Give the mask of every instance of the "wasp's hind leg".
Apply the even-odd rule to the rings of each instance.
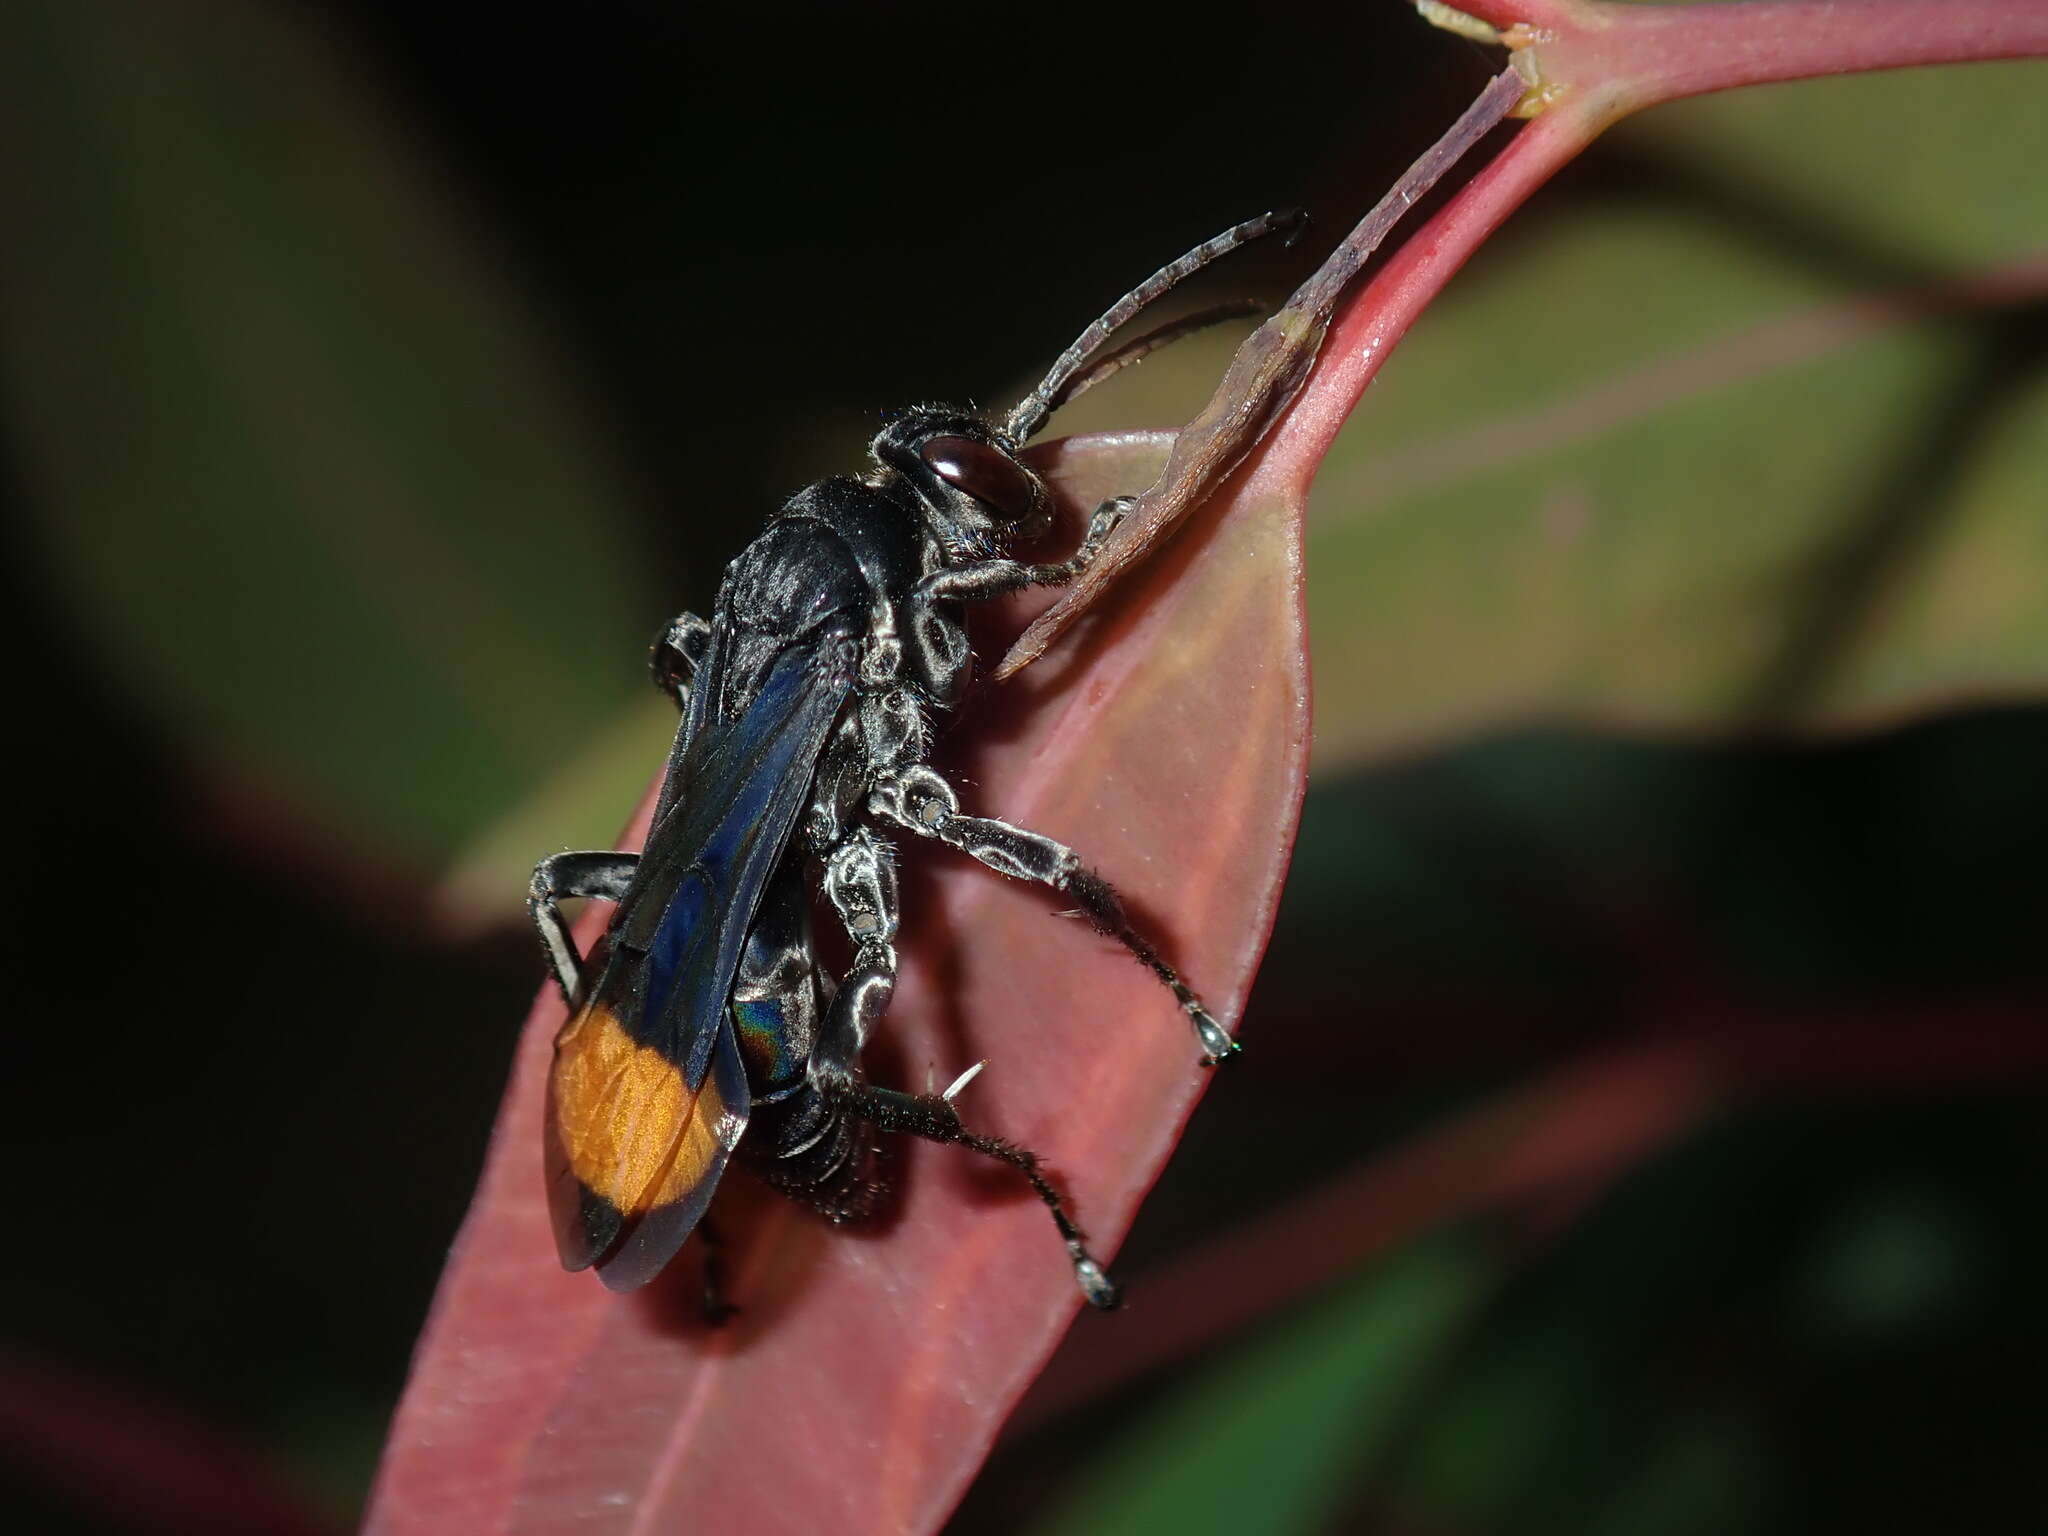
[[[711,632],[711,623],[694,613],[684,612],[675,618],[656,641],[650,653],[650,673],[656,688],[673,699],[679,710],[687,710],[689,686],[708,649]]]
[[[617,901],[623,897],[638,865],[638,855],[613,851],[564,852],[544,858],[536,867],[529,886],[528,909],[539,935],[550,970],[567,1001],[574,1005],[580,985],[581,962],[558,904],[562,899],[591,897]]]
[[[961,815],[955,791],[937,771],[922,765],[905,769],[881,781],[869,799],[872,812],[920,836],[946,843],[1005,875],[1042,884],[1072,897],[1099,932],[1116,939],[1168,987],[1189,1019],[1209,1066],[1219,1063],[1238,1049],[1235,1041],[1149,940],[1133,928],[1112,885],[1084,865],[1072,849],[1054,839],[996,819]]]
[[[848,1080],[832,1088],[832,1100],[852,1116],[886,1132],[897,1132],[936,1142],[961,1146],[1005,1164],[1022,1174],[1048,1210],[1068,1252],[1077,1282],[1090,1304],[1102,1310],[1114,1309],[1122,1299],[1116,1285],[1086,1247],[1085,1238],[1034,1152],[1003,1139],[980,1135],[965,1129],[951,1100],[941,1095],[913,1095]]]
[[[701,1310],[706,1324],[714,1328],[721,1328],[744,1309],[731,1301],[724,1283],[727,1251],[720,1232],[707,1214],[699,1220],[694,1231],[702,1246]]]

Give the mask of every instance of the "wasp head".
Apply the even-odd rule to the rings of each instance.
[[[929,528],[955,561],[992,558],[1014,543],[1030,540],[1050,529],[1054,502],[1044,481],[1018,459],[1018,446],[979,416],[943,408],[927,407],[905,413],[876,436],[870,448],[879,465],[895,473],[914,496]]]

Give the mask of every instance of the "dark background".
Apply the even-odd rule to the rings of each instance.
[[[622,6],[526,29],[499,11],[333,3],[300,8],[420,146],[431,177],[525,299],[637,492],[639,589],[589,623],[620,638],[613,696],[634,688],[639,643],[679,604],[703,605],[723,561],[782,494],[855,454],[879,410],[932,395],[999,399],[1136,274],[1253,210],[1300,202],[1327,231],[1343,229],[1484,81],[1486,57],[1392,7],[1272,3],[1195,27],[1152,6]],[[10,1488],[35,1529],[182,1529],[179,1504],[120,1493],[209,1458],[275,1485],[281,1507],[339,1525],[353,1514],[491,1120],[510,1041],[539,975],[529,936],[509,926],[456,941],[422,918],[427,854],[364,844],[285,783],[228,772],[189,719],[135,689],[53,569],[38,519],[22,518],[5,575],[6,749],[18,787],[12,1164]],[[2048,714],[2005,707],[1825,745],[1673,746],[1540,731],[1492,739],[1318,786],[1254,1021],[1264,1045],[1211,1097],[1127,1252],[1138,1274],[1520,1074],[1689,1009],[1765,997],[1792,1022],[1807,1001],[1970,997],[2023,1026],[2048,994],[2041,891]],[[1576,1427],[1486,1529],[1582,1529],[1652,1424],[1704,1403],[1741,1430],[1724,1529],[1979,1529],[2032,1512],[2041,1430],[2044,1159],[2028,1050],[1923,1095],[1836,1093],[1721,1119],[1526,1252],[1462,1357],[1568,1375],[1532,1412]],[[960,1529],[1025,1530],[1124,1423],[1177,1390],[1171,1375],[1007,1443],[963,1511]],[[1597,155],[1547,193],[1540,218],[1634,193],[1658,167]],[[1249,259],[1233,291],[1285,292],[1316,251]],[[45,493],[22,435],[7,437],[8,500],[27,510]],[[1826,1287],[1832,1242],[1875,1297],[1861,1318]],[[1402,847],[1407,876],[1361,874],[1361,827]],[[1467,1000],[1493,979],[1517,990],[1512,1016]],[[1689,188],[1710,216],[1729,189]],[[509,806],[530,784],[476,790]]]

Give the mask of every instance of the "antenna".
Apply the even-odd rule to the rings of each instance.
[[[1214,325],[1256,314],[1263,306],[1256,300],[1247,298],[1226,301],[1164,324],[1108,352],[1069,379],[1047,402],[1048,415],[1064,408],[1094,386],[1170,344]]]
[[[1059,358],[1039,385],[1011,411],[1003,430],[1018,445],[1035,435],[1065,396],[1068,382],[1118,329],[1179,284],[1214,261],[1244,245],[1275,232],[1294,234],[1307,220],[1299,208],[1269,212],[1246,221],[1205,242],[1168,264],[1127,294],[1078,336]]]

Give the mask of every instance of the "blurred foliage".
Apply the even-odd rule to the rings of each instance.
[[[533,964],[520,934],[442,943],[417,922],[431,875],[469,926],[511,909],[533,853],[610,836],[658,755],[666,723],[640,692],[640,647],[671,609],[707,601],[719,565],[780,493],[855,456],[879,408],[936,394],[1001,400],[1134,274],[1253,208],[1301,199],[1336,230],[1458,109],[1485,66],[1392,8],[1264,7],[1238,32],[1168,35],[1135,3],[1090,22],[1139,66],[1136,110],[1045,114],[1076,68],[1072,32],[1035,8],[708,8],[578,28],[353,4],[23,4],[0,12],[5,437],[20,543],[4,607],[17,690],[6,742],[37,786],[21,857],[70,899],[37,961],[61,985],[94,982],[80,1031],[30,1030],[12,1123],[37,1251],[7,1282],[20,1338],[137,1379],[264,1444],[341,1511],[353,1502],[474,1161]],[[2034,162],[2041,65],[1804,84],[1677,106],[1614,133],[1499,236],[1401,348],[1318,482],[1310,565],[1323,768],[1241,1070],[1217,1086],[1127,1252],[1143,1330],[1143,1273],[1551,1064],[1700,1017],[1799,1022],[1807,1004],[1918,1009],[1931,1036],[1975,997],[2042,1004],[2048,657],[2048,417],[2040,272],[2048,210]],[[1845,1059],[1839,1084],[1747,1108],[1544,1221],[1481,1220],[1401,1254],[1191,1373],[1147,1380],[1008,1445],[962,1512],[961,1529],[1627,1531],[2004,1528],[2032,1514],[2028,1449],[2041,1441],[2044,1156],[2025,1063],[1969,1081],[1871,1080]],[[1203,399],[1230,337],[1166,353],[1077,406],[1062,429],[1176,422]],[[1725,738],[1684,749],[1529,727],[1547,721]],[[1266,252],[1231,279],[1280,294],[1295,275]],[[1289,68],[1245,69],[1256,39],[1283,39]],[[1999,269],[2036,274],[1997,296],[1966,289]],[[1918,296],[1890,314],[1844,308],[1869,293]]]
[[[2048,613],[2038,601],[2048,549],[2036,488],[2047,481],[2048,200],[2010,195],[2026,178],[2011,130],[2040,90],[2042,66],[2022,63],[1733,93],[1661,109],[1622,129],[1613,148],[1642,184],[1561,217],[1539,197],[1531,227],[1491,249],[1397,354],[1318,478],[1311,557],[1315,658],[1327,685],[1318,699],[1319,748],[1325,768],[1354,765],[1503,723],[1542,718],[1665,730],[1827,728],[1887,721],[1955,701],[2034,697],[2048,665]],[[2011,268],[2011,280],[1969,304],[1940,285]],[[1877,124],[1910,121],[1911,156]],[[1724,218],[1718,192],[1747,204],[1746,217]]]
[[[1489,1266],[1456,1244],[1438,1241],[1418,1245],[1299,1318],[1288,1321],[1209,1370],[1165,1411],[1114,1446],[1093,1478],[1081,1479],[1042,1528],[1063,1536],[1158,1530],[1292,1531],[1325,1529],[1349,1484],[1406,1437],[1415,1402],[1486,1292]]]
[[[264,9],[26,5],[8,8],[8,136],[40,152],[17,161],[6,260],[10,393],[58,578],[93,624],[86,635],[129,686],[249,777],[287,777],[384,845],[443,859],[490,809],[478,786],[534,779],[624,695],[615,660],[638,638],[618,614],[639,592],[620,489],[515,295],[434,193],[410,143],[362,105],[346,69],[282,14]]]

